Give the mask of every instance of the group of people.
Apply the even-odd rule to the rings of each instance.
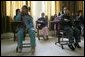
[[[83,14],[82,10],[79,10],[74,16],[74,13],[71,13],[70,15],[70,11],[66,8],[68,7],[64,7],[62,11],[58,14],[58,17],[56,13],[54,16],[54,20],[52,21],[56,22],[57,26],[56,27],[57,35],[59,33],[62,28],[65,34],[69,40],[69,42],[68,46],[71,50],[75,50],[76,46],[77,48],[81,48],[81,46],[79,44],[80,41],[81,43],[81,32],[84,32],[81,30],[84,30],[84,16],[81,14]],[[42,17],[41,17],[37,20],[40,25],[41,23],[40,27],[42,32],[40,33],[44,33],[41,35],[48,36],[48,26],[45,16],[44,18],[44,13],[41,14]],[[84,36],[84,33],[83,34]],[[47,38],[48,38],[48,37],[47,36]]]
[[[75,50],[75,47],[81,48],[81,46],[79,44],[80,40],[81,36],[80,38],[81,34],[81,24],[83,28],[84,26],[84,18],[82,14],[82,11],[78,11],[78,15],[75,16],[72,12],[72,15],[69,14],[69,9],[68,11],[67,7],[64,7],[62,11],[61,11],[57,17],[56,13],[55,16],[54,21],[59,19],[59,23],[60,22],[62,23],[57,25],[58,31],[57,29],[58,33],[61,28],[62,27],[65,33],[69,40],[69,42],[68,47],[73,50]],[[18,43],[18,47],[21,48],[21,45],[24,43],[22,42],[24,37],[24,32],[26,28],[29,33],[30,39],[30,40],[32,48],[34,48],[36,45],[35,40],[36,42],[35,37],[35,32],[33,23],[33,19],[32,16],[27,12],[31,12],[30,11],[31,8],[26,6],[27,5],[23,6],[21,12],[20,9],[17,9],[16,12],[16,16],[14,17],[15,21],[22,21],[22,22],[18,27],[17,36],[18,34],[18,41],[19,39]],[[43,35],[44,39],[47,39],[48,41],[48,22],[46,18],[45,17],[45,13],[41,13],[41,17],[37,20],[37,22],[39,25],[39,29],[41,29],[41,34]],[[75,22],[78,21],[80,22]]]
[[[75,50],[76,46],[77,48],[81,48],[81,46],[79,44],[80,40],[81,41],[80,37],[81,39],[81,34],[82,26],[84,31],[84,16],[82,14],[82,10],[79,10],[76,15],[72,14],[74,13],[70,14],[68,9],[66,8],[68,7],[64,7],[63,9],[64,10],[60,12],[59,15],[54,18],[54,21],[58,20],[57,21],[59,20],[60,23],[56,23],[59,24],[57,26],[57,30],[59,34],[59,30],[62,29],[63,29],[66,36],[68,37],[69,41],[68,47],[73,50]]]

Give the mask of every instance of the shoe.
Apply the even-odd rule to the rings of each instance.
[[[68,47],[72,50],[74,51],[75,49],[72,44],[70,46],[68,43]]]
[[[18,52],[18,46],[16,49],[16,52]]]
[[[81,48],[81,46],[79,45],[77,45],[77,48]]]
[[[48,36],[44,37],[43,36],[44,40],[48,40]]]
[[[32,54],[36,53],[35,52],[35,47],[32,47],[31,50]]]
[[[47,41],[48,39],[49,38],[44,39]]]
[[[78,43],[75,43],[74,46],[78,48],[82,48],[81,47]]]
[[[20,54],[22,52],[22,48],[19,48],[18,51]]]

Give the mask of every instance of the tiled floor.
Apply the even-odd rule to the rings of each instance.
[[[12,41],[14,40],[12,39],[2,39],[1,42],[1,56],[84,56],[84,41],[83,37],[80,44],[82,48],[80,49],[76,48],[75,51],[70,50],[66,44],[64,47],[64,49],[61,48],[59,44],[55,45],[55,41],[57,41],[54,37],[52,38],[51,36],[49,40],[45,41],[43,39],[39,40],[38,40],[36,36],[36,46],[35,53],[33,54],[31,54],[30,50],[31,52],[30,48],[23,48],[22,53],[16,53],[15,49],[16,50],[17,43]],[[29,43],[29,39],[27,39],[26,42],[28,41]]]

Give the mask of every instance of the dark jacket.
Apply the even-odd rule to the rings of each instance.
[[[72,21],[69,15],[67,15],[63,14],[61,17],[61,23],[62,27],[65,27],[70,26],[71,28],[72,24]],[[66,19],[70,20],[67,22],[64,20]]]
[[[46,18],[42,17],[40,17],[37,21],[38,25],[39,23],[41,28],[42,28],[46,26],[47,26],[47,22]],[[38,22],[41,21],[43,22]]]

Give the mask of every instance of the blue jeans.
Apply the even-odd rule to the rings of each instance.
[[[24,38],[24,29],[22,28],[20,28],[17,33],[18,37],[18,47],[22,47]],[[31,47],[35,47],[35,31],[30,28],[29,31],[28,29],[30,39]]]

